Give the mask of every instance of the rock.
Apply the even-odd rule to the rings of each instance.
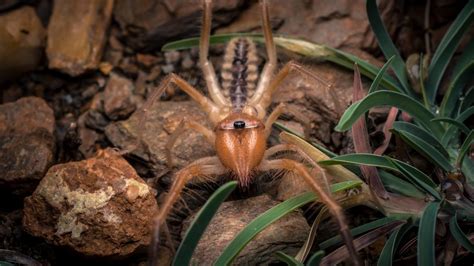
[[[26,6],[0,15],[0,56],[1,60],[0,69],[0,82],[14,79],[21,74],[34,69],[39,63],[43,53],[43,49],[45,41],[45,31],[35,11],[32,7]]]
[[[120,26],[123,40],[132,48],[143,51],[151,51],[159,49],[165,43],[173,39],[175,40],[187,36],[196,35],[200,30],[198,21],[201,15],[201,5],[193,0],[177,1],[155,0],[144,0],[138,5],[132,0],[117,0],[114,9],[114,18]],[[228,1],[220,0],[216,0],[213,4],[214,27],[227,24],[236,16],[239,11],[238,9],[246,2],[242,0],[234,0]]]
[[[300,1],[273,0],[269,7],[269,12],[273,28],[278,30],[277,32],[288,36],[299,37],[311,41],[327,45],[334,48],[352,47],[372,50],[377,49],[378,46],[368,22],[365,9],[365,1],[361,0],[354,1],[346,0],[330,0],[322,1],[318,0]],[[259,4],[255,1],[249,8],[240,13],[237,19],[229,25],[218,29],[217,33],[261,31],[260,10]],[[400,14],[395,13],[393,1],[379,1],[382,16],[389,30],[390,34],[394,34],[396,29],[396,23],[400,18]]]
[[[106,257],[111,256],[127,256],[133,253],[138,248],[149,244],[152,219],[157,207],[153,192],[143,180],[138,176],[133,168],[116,152],[110,149],[99,151],[96,157],[82,161],[56,165],[52,166],[31,197],[25,198],[23,225],[26,231],[34,236],[41,237],[53,244],[67,247],[86,256]]]
[[[104,109],[105,113],[111,120],[115,120],[122,119],[127,117],[136,109],[136,105],[133,101],[133,97],[134,84],[128,79],[123,77],[116,74],[111,74],[108,82],[104,92]]]
[[[47,54],[50,68],[58,69],[72,76],[76,76],[81,74],[90,69],[96,69],[99,65],[105,43],[107,39],[106,32],[109,25],[113,7],[113,0],[86,0],[84,1],[59,1],[55,2],[48,28]]]
[[[7,195],[24,196],[32,192],[39,181],[44,175],[54,161],[55,147],[55,141],[53,133],[55,121],[53,111],[42,99],[35,97],[26,97],[14,102],[0,105],[0,173],[0,190]]]
[[[191,264],[202,265],[212,265],[224,249],[245,226],[263,212],[280,203],[269,198],[268,194],[256,197],[250,198],[243,200],[225,202],[222,204],[206,230],[194,252]],[[256,236],[239,254],[234,261],[234,265],[266,265],[277,262],[274,254],[278,251],[282,251],[291,256],[295,256],[299,249],[303,244],[309,233],[310,227],[300,211],[296,211],[285,216],[272,224]],[[194,217],[192,216],[186,220],[182,236],[184,236],[187,228]]]
[[[311,123],[311,136],[327,145],[331,144],[331,135],[333,128],[337,123],[345,107],[349,105],[352,99],[353,72],[349,71],[343,71],[338,67],[329,63],[317,63],[319,64],[306,65],[309,70],[325,82],[316,81],[297,72],[291,73],[280,86],[273,99],[274,104],[284,102],[296,110],[301,110],[301,112]],[[368,87],[367,83],[363,83]]]
[[[139,120],[143,114],[142,112],[135,112],[128,120],[112,123],[106,127],[105,132],[106,136],[113,145],[122,149],[130,151],[130,155],[145,165],[150,170],[159,172],[167,170],[165,147],[171,133],[175,131],[180,122],[185,118],[194,121],[200,121],[205,127],[210,127],[207,117],[195,102],[188,101],[180,102],[174,102],[156,101],[149,109],[147,115],[143,120],[143,125],[138,129]],[[213,150],[213,146],[208,143],[204,136],[192,130],[189,130],[180,136],[173,149],[174,160],[175,166],[179,169],[194,160],[214,154]],[[141,133],[141,142],[136,140]]]

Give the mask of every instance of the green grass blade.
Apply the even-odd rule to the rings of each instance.
[[[350,230],[353,237],[363,234],[374,229],[392,222],[396,220],[394,219],[389,217],[385,217],[365,224],[354,228]],[[333,246],[338,245],[342,243],[341,235],[337,235],[319,244],[320,249],[327,249]]]
[[[283,252],[279,251],[278,250],[275,254],[276,257],[281,261],[285,263],[289,266],[304,266],[304,264],[298,261],[292,257],[288,255]]]
[[[424,139],[417,136],[406,131],[400,130],[393,128],[392,132],[400,137],[406,143],[417,151],[430,161],[441,168],[446,172],[450,172],[454,170],[454,168],[449,161],[449,156],[447,152],[445,154],[440,152]]]
[[[363,99],[355,103],[345,111],[335,129],[337,131],[345,131],[351,128],[351,127],[358,119],[362,115],[370,109],[370,108],[378,106],[383,106],[387,105],[396,107],[410,114],[418,122],[431,131],[438,138],[440,138],[444,132],[444,128],[438,123],[430,122],[435,116],[419,102],[408,96],[397,92],[387,91],[377,91],[368,95]]]
[[[395,57],[395,55],[394,55],[388,59],[388,60],[383,66],[377,74],[372,83],[369,89],[368,94],[369,94],[376,91],[378,89],[380,82],[384,76],[386,71],[394,59]]]
[[[456,139],[460,139],[458,138],[457,137],[457,128],[453,126],[450,126],[446,131],[441,139],[441,143],[445,146],[447,146],[452,139],[456,137]],[[464,121],[474,114],[474,106],[471,106],[465,110],[454,119],[460,123],[464,123]],[[460,143],[455,143],[455,145],[459,144],[460,146]]]
[[[325,252],[321,250],[320,250],[316,252],[311,256],[306,265],[309,266],[318,266],[320,263],[322,259],[325,255]]]
[[[314,193],[308,192],[295,197],[294,197],[279,204],[264,213],[260,215],[246,226],[228,245],[215,263],[215,265],[229,265],[244,247],[260,232],[272,223],[296,209],[308,203],[315,201],[317,198]],[[334,193],[358,186],[363,183],[360,181],[347,181],[331,185],[331,192]]]
[[[385,244],[383,249],[381,253],[380,254],[377,264],[377,266],[391,266],[394,259],[394,255],[397,248],[401,240],[406,233],[412,228],[412,224],[411,223],[407,223],[398,228],[391,234],[389,238]]]
[[[463,112],[474,104],[474,87],[470,87],[466,94],[462,98],[461,103],[459,109],[459,113],[461,113]]]
[[[405,122],[401,121],[397,121],[393,123],[393,129],[400,131],[406,132],[419,138],[433,146],[433,148],[437,150],[437,152],[442,154],[445,158],[449,158],[449,154],[448,153],[439,140],[437,139],[431,134],[424,129],[412,123]],[[435,120],[434,118],[432,121]]]
[[[440,105],[440,115],[445,116],[451,117],[455,112],[460,97],[467,82],[472,79],[472,75],[474,68],[474,39],[472,39],[457,62],[452,74],[451,75],[452,79]]]
[[[425,199],[425,194],[419,189],[411,183],[406,181],[383,170],[379,170],[379,174],[385,188],[390,191],[398,194],[421,199]]]
[[[449,226],[451,233],[458,243],[471,253],[474,253],[474,245],[464,233],[457,222],[457,214],[456,214],[450,219]]]
[[[408,164],[401,161],[395,160],[392,159],[392,162],[404,176],[408,178],[409,181],[421,188],[430,194],[436,199],[440,200],[441,196],[436,189],[436,184],[425,174],[416,168]]]
[[[406,70],[405,69],[405,63],[401,57],[397,49],[393,43],[383,23],[377,8],[376,0],[367,0],[366,5],[367,15],[372,29],[379,43],[379,45],[387,60],[392,57],[394,57],[392,67],[405,92],[411,95],[411,90],[409,89]]]
[[[460,169],[462,167],[462,163],[465,155],[466,155],[470,148],[472,143],[474,142],[474,130],[471,130],[467,137],[466,138],[460,149],[458,157],[455,164],[459,166]]]
[[[421,217],[419,224],[417,244],[417,257],[418,265],[436,265],[435,252],[435,235],[437,215],[440,205],[440,201],[436,201],[428,204],[425,208]]]
[[[446,68],[451,58],[457,49],[456,49],[464,34],[468,29],[474,18],[474,0],[470,0],[456,18],[441,41],[433,56],[429,69],[428,79],[426,85],[428,98],[432,104],[436,97],[437,91],[439,88],[440,82],[444,74]]]
[[[438,199],[440,198],[439,192],[436,189],[437,185],[425,174],[414,167],[404,162],[387,157],[371,154],[347,154],[334,157],[329,160],[318,161],[318,163],[322,165],[347,164],[359,165],[360,164],[384,168],[387,169],[399,172],[405,176],[411,183]]]
[[[185,236],[178,249],[174,258],[173,265],[189,265],[194,251],[202,235],[209,224],[212,218],[215,214],[217,210],[222,203],[237,186],[237,181],[231,181],[221,186],[219,189],[215,191],[198,213],[188,229]]]
[[[430,120],[433,122],[437,121],[442,122],[444,122],[454,126],[461,130],[465,135],[469,134],[469,128],[464,124],[454,119],[447,117],[439,117],[441,118],[437,118]]]

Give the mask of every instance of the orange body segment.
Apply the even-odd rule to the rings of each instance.
[[[263,123],[255,117],[242,113],[232,113],[225,119],[218,124],[215,130],[216,137],[215,144],[217,155],[224,166],[232,170],[236,175],[241,186],[246,186],[249,184],[253,170],[259,165],[263,158],[266,147],[266,142],[265,127]]]

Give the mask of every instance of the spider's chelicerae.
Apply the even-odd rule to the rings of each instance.
[[[275,75],[277,64],[276,51],[270,26],[267,0],[261,0],[261,15],[266,51],[268,58],[259,77],[257,72],[255,44],[248,38],[238,38],[231,40],[227,47],[222,74],[222,86],[218,81],[212,64],[208,59],[209,41],[211,24],[212,0],[202,0],[203,10],[202,28],[199,47],[200,63],[207,86],[209,98],[205,96],[178,76],[172,73],[164,79],[157,90],[149,98],[142,109],[144,113],[169,85],[173,85],[187,93],[207,114],[214,128],[209,129],[194,121],[183,119],[179,127],[171,136],[167,146],[168,162],[171,166],[171,150],[178,137],[187,129],[193,129],[203,134],[214,147],[217,155],[196,160],[176,173],[171,187],[155,218],[155,227],[151,247],[150,261],[153,266],[159,258],[156,253],[160,230],[180,194],[187,183],[200,177],[216,177],[228,174],[236,178],[242,188],[248,186],[255,173],[259,171],[279,170],[290,171],[302,178],[328,208],[338,224],[343,238],[356,265],[359,261],[341,208],[326,190],[319,180],[300,162],[287,158],[270,159],[272,155],[287,150],[298,153],[305,158],[309,157],[296,147],[288,144],[280,144],[267,149],[266,144],[273,124],[280,115],[288,110],[284,104],[279,104],[268,116],[266,111],[272,101],[272,96],[275,90],[288,75],[292,71],[315,78],[313,74],[302,66],[294,62],[289,62]],[[318,167],[313,161],[313,167]]]

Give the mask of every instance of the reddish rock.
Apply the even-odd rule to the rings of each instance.
[[[32,7],[26,6],[0,15],[0,56],[1,60],[0,69],[0,82],[13,79],[23,73],[34,69],[39,63],[43,53],[43,49],[45,41],[45,31],[35,11]]]
[[[107,39],[106,32],[110,22],[113,6],[113,0],[86,0],[82,1],[56,1],[48,27],[48,33],[47,52],[50,68],[54,68],[73,76],[79,75],[90,69],[96,69],[99,65],[105,43]]]
[[[86,160],[52,166],[31,197],[25,198],[23,225],[26,231],[35,236],[45,238],[48,242],[61,246],[65,246],[84,255],[101,257],[112,256],[126,256],[132,254],[136,249],[149,244],[152,219],[157,207],[153,191],[136,173],[134,169],[115,151],[109,149],[100,151],[96,157]]]
[[[112,120],[116,120],[125,118],[129,116],[136,108],[136,104],[133,100],[133,96],[134,84],[128,79],[123,77],[116,74],[111,74],[108,82],[104,92],[104,110],[106,115]]]
[[[20,99],[16,102],[0,105],[0,173],[0,188],[3,193],[19,196],[23,196],[32,192],[39,181],[44,175],[53,162],[55,151],[55,142],[53,133],[54,129],[54,117],[53,110],[42,99],[35,97],[28,97]]]
[[[226,202],[222,204],[206,230],[194,252],[191,264],[202,265],[212,265],[221,254],[224,249],[244,227],[259,215],[278,204],[279,202],[270,199],[268,194],[243,200]],[[273,223],[254,238],[239,254],[234,261],[234,265],[266,265],[277,262],[274,252],[281,251],[291,256],[295,256],[299,249],[307,238],[310,228],[306,220],[300,211],[296,211],[285,216]],[[186,228],[194,217],[193,215],[186,222]],[[185,228],[182,232],[183,237],[187,229]]]

